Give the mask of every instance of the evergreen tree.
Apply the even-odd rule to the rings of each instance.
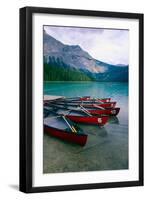
[[[87,75],[80,71],[76,69],[68,67],[64,62],[64,67],[60,65],[60,61],[57,59],[56,61],[54,57],[49,57],[49,63],[44,63],[44,81],[92,81],[92,78],[88,77]]]

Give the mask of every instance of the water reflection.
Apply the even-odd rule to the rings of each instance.
[[[114,116],[110,116],[112,117],[109,117],[108,123],[113,124],[119,124],[119,120],[118,117]]]

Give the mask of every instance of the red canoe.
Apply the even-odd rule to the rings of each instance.
[[[104,103],[100,104],[102,103],[96,103],[96,102],[92,104],[84,104],[83,102],[82,106],[89,108],[87,107],[96,107],[109,108],[115,108],[116,104],[116,102],[112,102]]]
[[[52,103],[48,104],[48,106],[52,106],[57,108],[60,109],[58,108],[62,109],[73,110],[77,111],[81,110],[85,110],[91,114],[94,115],[101,115],[99,116],[105,115],[114,116],[118,115],[118,114],[120,110],[121,109],[117,107],[115,108],[104,108],[98,107],[96,106],[91,108],[87,108],[82,106],[83,107],[77,106],[78,107],[72,106],[59,105],[51,104]]]
[[[103,116],[99,117],[93,116],[78,116],[70,115],[66,115],[67,119],[68,118],[72,121],[80,123],[90,124],[102,126],[106,124],[109,118],[108,116]]]
[[[89,96],[85,96],[81,97],[77,97],[73,98],[75,97],[71,98],[65,98],[68,100],[77,101],[75,100],[85,101],[89,101],[89,100],[101,102],[105,103],[106,102],[110,102],[111,100],[111,98],[92,98]]]
[[[65,116],[72,121],[80,123],[82,123],[96,125],[102,126],[106,124],[109,118],[108,116],[94,116],[92,115],[87,111],[84,108],[80,110],[71,110],[64,108],[59,108],[55,110],[55,109],[51,104],[50,107],[44,107],[44,113],[48,113],[48,115],[51,114],[59,115],[63,115]]]
[[[111,102],[111,98],[107,98],[101,99],[98,98],[94,99],[94,101],[99,102],[101,102],[106,103]]]
[[[89,96],[85,97],[78,98],[80,99],[78,100],[85,101],[91,100],[105,103],[106,102],[110,102],[111,100],[111,98],[92,98]]]
[[[99,115],[105,115],[114,116],[118,115],[118,114],[120,110],[120,108],[107,108],[103,110],[101,109],[87,109],[90,114]]]
[[[93,102],[95,103],[91,102],[85,102],[87,101],[83,102],[84,101],[80,102],[81,101],[74,102],[60,101],[51,101],[52,104],[59,105],[70,106],[74,106],[76,107],[82,105],[84,107],[89,108],[97,106],[104,108],[114,108],[116,106],[116,102],[111,102],[105,103]],[[46,105],[49,103],[45,104]]]
[[[84,146],[86,144],[87,138],[88,136],[85,134],[83,132],[80,128],[76,126],[76,128],[70,121],[70,120],[64,117],[65,119],[64,121],[63,117],[59,117],[53,118],[49,117],[44,119],[44,132],[50,134],[50,135],[58,138],[69,142],[78,144],[82,146]]]

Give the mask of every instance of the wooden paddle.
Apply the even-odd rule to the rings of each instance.
[[[104,110],[106,109],[102,107],[97,105],[98,104],[93,104],[94,107],[99,108],[103,110]]]
[[[84,112],[90,116],[93,116],[86,110],[88,109],[85,109],[81,104],[80,107],[81,107],[83,112]]]
[[[65,121],[71,130],[72,132],[77,133],[76,128],[75,130],[74,126],[71,126],[67,120],[64,115],[62,116]]]

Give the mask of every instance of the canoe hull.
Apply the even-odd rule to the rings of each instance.
[[[104,115],[113,116],[117,116],[120,110],[120,109],[119,107],[111,108],[100,109],[97,107],[93,107],[91,108],[83,107],[86,108],[89,113],[93,115],[101,115],[99,116]],[[66,105],[64,105],[50,104],[51,105],[47,104],[47,106],[53,106],[53,107],[62,109],[62,108],[64,109],[71,110],[70,105],[69,107]],[[75,106],[71,109],[73,110],[75,109],[76,111],[76,106]]]
[[[97,109],[89,110],[87,111],[91,114],[98,115],[105,115],[114,116],[118,115],[118,114],[120,110],[120,108],[112,108],[114,109],[109,109],[101,110]]]
[[[94,99],[95,100],[93,101],[99,102],[100,101],[104,103],[110,102],[111,100],[111,98],[106,98],[102,99]],[[93,100],[93,99],[92,100],[90,96],[86,96],[88,97],[82,97],[78,100],[85,101]]]
[[[114,108],[116,106],[116,102],[102,103],[88,103],[90,104],[86,103],[88,104],[85,103],[85,104],[81,102],[82,103],[77,103],[73,102],[69,103],[70,102],[50,102],[55,105],[71,106],[78,106],[82,105],[84,107],[90,108],[99,106],[103,108]],[[45,105],[47,105],[46,103]]]
[[[56,137],[63,140],[73,143],[75,143],[79,145],[84,146],[86,144],[87,140],[87,135],[85,134],[71,133],[66,131],[60,130],[56,128],[51,127],[46,125],[44,125],[44,132],[49,134],[50,135],[54,137]]]
[[[107,103],[111,101],[111,98],[107,98],[103,99],[99,99],[101,100],[97,99],[95,101],[99,102],[100,101],[104,103]]]
[[[102,126],[106,124],[108,120],[109,117],[107,116],[100,117],[92,116],[80,116],[66,115],[66,117],[70,119],[70,120],[75,122],[89,124]]]
[[[98,106],[105,108],[115,108],[116,104],[116,102],[111,102],[107,103],[104,103],[96,105],[98,104],[93,104],[91,105],[95,107]]]

